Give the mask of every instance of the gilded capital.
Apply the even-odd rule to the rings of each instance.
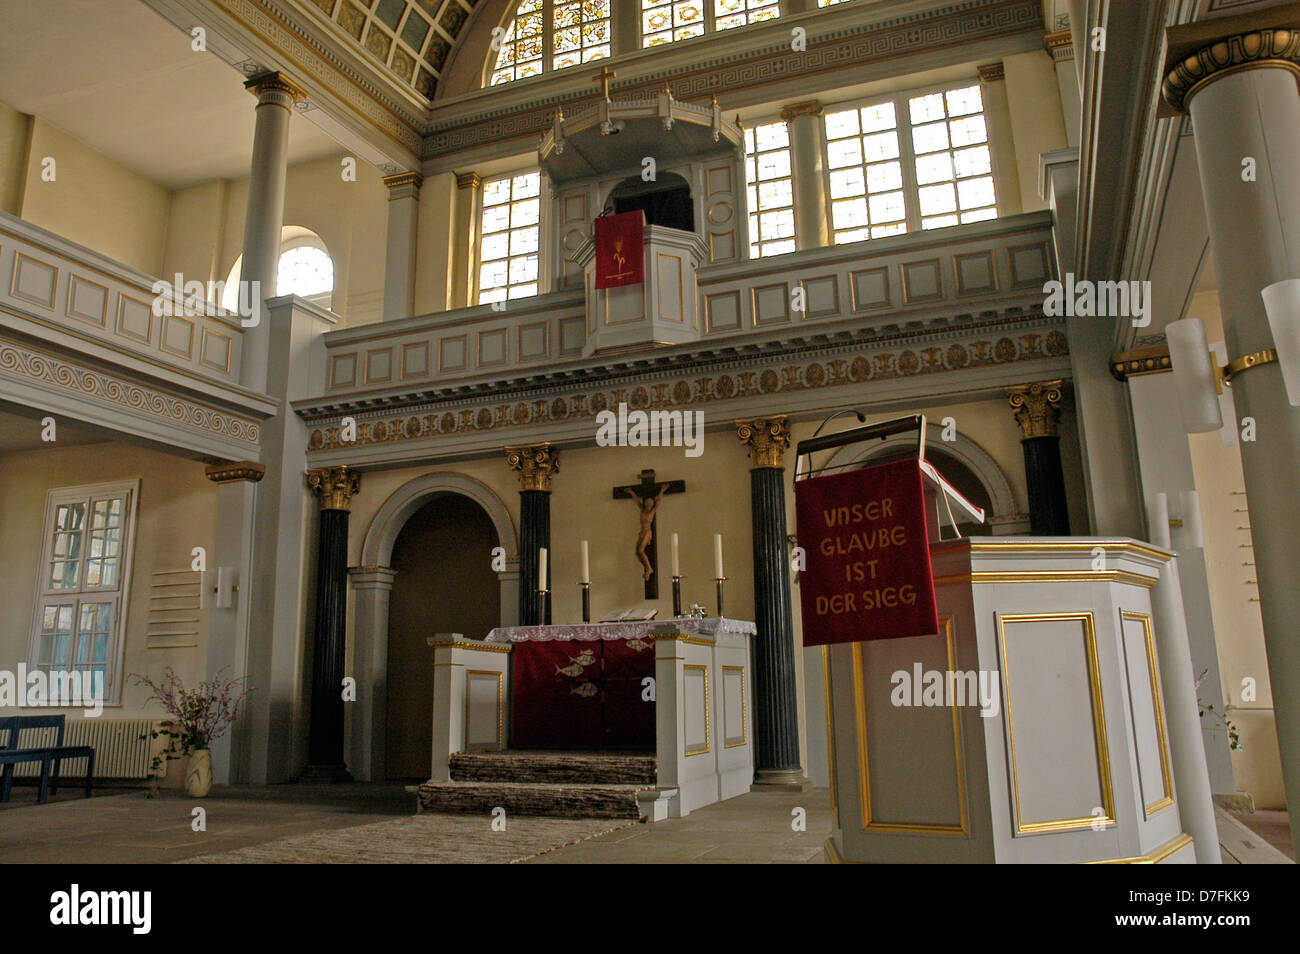
[[[1177,41],[1181,35],[1172,28],[1168,33],[1172,56],[1166,64],[1167,73],[1161,89],[1164,100],[1176,111],[1185,112],[1192,96],[1207,84],[1222,76],[1249,69],[1269,67],[1288,69],[1300,76],[1300,31],[1284,27],[1261,29],[1221,38],[1188,52],[1176,48],[1183,45]]]
[[[307,480],[310,491],[320,499],[320,510],[331,510],[350,511],[350,500],[360,489],[361,474],[344,465],[333,467],[308,469]]]
[[[465,173],[457,173],[456,180],[458,189],[464,189],[477,190],[481,184],[481,178],[478,173],[472,171]]]
[[[822,115],[823,111],[822,103],[815,100],[809,100],[787,105],[781,109],[780,115],[781,119],[788,121],[801,116],[808,116],[817,117]]]
[[[1016,420],[1022,428],[1022,440],[1041,437],[1057,437],[1063,379],[1009,387],[1005,389]]]
[[[382,177],[382,181],[389,191],[389,199],[412,198],[418,198],[419,192],[423,182],[422,176],[418,172],[410,171]]]
[[[237,461],[210,465],[205,468],[205,474],[208,479],[218,484],[239,481],[259,482],[265,474],[265,467],[255,462],[247,461]]]
[[[1005,79],[1004,63],[1000,62],[979,66],[978,69],[979,76],[982,83],[989,83],[1001,81]]]
[[[268,72],[253,77],[244,84],[246,89],[258,98],[260,105],[269,103],[290,108],[296,103],[307,99],[308,95],[306,91],[279,72]]]
[[[519,474],[520,491],[538,491],[551,492],[551,477],[558,472],[558,449],[553,447],[549,441],[533,445],[507,447],[505,449],[508,465]]]
[[[1073,40],[1071,30],[1067,29],[1049,33],[1044,36],[1044,48],[1055,62],[1073,61],[1074,57]]]
[[[788,419],[784,414],[768,418],[743,419],[734,421],[738,438],[749,450],[752,470],[764,468],[784,468],[784,453],[791,443]]]

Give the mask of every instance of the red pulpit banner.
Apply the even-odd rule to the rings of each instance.
[[[638,210],[630,212],[595,218],[595,289],[602,289],[644,282],[644,254],[643,250],[644,212]]]
[[[936,634],[939,628],[924,504],[924,492],[918,459],[909,459],[829,476],[810,478],[795,483],[798,544],[806,553],[806,566],[799,576],[804,646]]]

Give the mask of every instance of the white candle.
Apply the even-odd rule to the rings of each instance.
[[[546,548],[540,548],[539,553],[538,576],[538,591],[546,590],[548,556],[548,552]]]
[[[715,566],[715,579],[720,579],[724,578],[723,568],[722,545],[722,534],[714,534]]]
[[[589,556],[588,540],[581,540],[581,549],[580,553],[581,557],[581,583],[590,583]]]
[[[680,577],[679,555],[679,545],[678,534],[674,532],[671,539],[671,552],[672,576],[676,577]]]

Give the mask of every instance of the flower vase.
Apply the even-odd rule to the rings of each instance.
[[[211,752],[208,748],[192,751],[189,757],[186,778],[186,791],[191,797],[200,798],[207,796],[212,788],[212,773]]]

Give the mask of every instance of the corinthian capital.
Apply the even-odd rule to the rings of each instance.
[[[334,467],[309,469],[307,473],[308,486],[312,493],[319,498],[320,510],[333,510],[350,511],[350,498],[359,491],[361,474],[344,465]]]
[[[777,415],[767,418],[743,419],[734,421],[739,439],[748,448],[751,461],[751,470],[763,468],[784,468],[784,453],[791,443],[789,423],[786,415]]]
[[[506,447],[507,461],[512,470],[518,471],[521,491],[540,491],[551,492],[551,477],[558,472],[558,449],[553,447],[549,441],[533,445]]]
[[[1005,388],[1009,403],[1022,430],[1022,439],[1058,436],[1057,424],[1059,420],[1063,380],[1045,381]]]

